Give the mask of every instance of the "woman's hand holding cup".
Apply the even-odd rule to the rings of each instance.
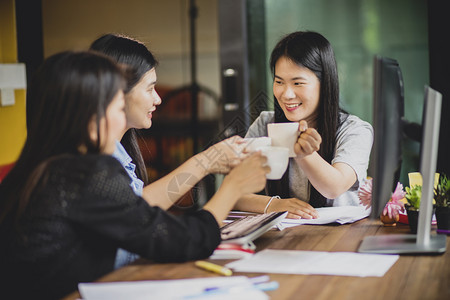
[[[308,128],[307,121],[303,120],[299,122],[299,128],[300,134],[294,146],[294,150],[298,158],[302,158],[311,154],[319,150],[322,139],[320,135],[315,128]]]
[[[231,170],[224,180],[233,181],[233,185],[239,190],[241,195],[260,192],[265,187],[266,181],[266,174],[270,172],[270,167],[266,165],[267,158],[259,152],[255,152],[248,157],[244,159],[241,163]]]
[[[237,135],[226,139],[211,146],[207,149],[197,155],[196,157],[201,165],[205,168],[205,172],[208,174],[225,174],[229,172],[234,167],[240,163],[248,154],[244,153],[245,143],[243,138]]]

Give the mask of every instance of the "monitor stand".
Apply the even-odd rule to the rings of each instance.
[[[447,242],[446,235],[431,235],[427,244],[419,243],[418,240],[418,235],[414,234],[395,234],[391,235],[369,236],[364,239],[357,252],[364,253],[395,254],[435,254],[444,253],[446,250],[446,244]]]
[[[357,252],[366,253],[397,254],[437,254],[446,252],[447,235],[431,235],[431,219],[433,212],[432,207],[432,203],[434,192],[434,175],[436,170],[440,120],[441,111],[442,95],[429,87],[426,87],[425,98],[424,131],[422,144],[421,167],[421,171],[423,178],[422,195],[419,212],[419,218],[417,235],[412,234],[406,235],[391,235],[371,236],[365,237],[360,246]]]

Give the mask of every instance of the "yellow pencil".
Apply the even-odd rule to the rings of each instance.
[[[227,276],[231,276],[233,271],[228,268],[218,265],[209,262],[203,261],[196,261],[195,263],[195,267],[196,266],[205,270],[206,270],[222,275]]]

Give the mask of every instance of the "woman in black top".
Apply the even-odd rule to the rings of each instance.
[[[268,168],[262,166],[265,160],[260,154],[252,155],[229,172],[220,188],[202,210],[181,216],[173,216],[157,207],[150,206],[143,198],[136,196],[129,184],[128,175],[119,162],[109,155],[115,150],[115,142],[125,126],[124,101],[123,95],[124,75],[117,65],[107,57],[90,52],[65,52],[49,57],[38,71],[27,91],[27,100],[40,104],[28,132],[27,140],[15,167],[0,185],[0,295],[6,299],[48,299],[59,298],[75,290],[79,282],[92,281],[112,270],[117,248],[123,248],[151,260],[165,262],[184,261],[208,257],[220,242],[219,223],[224,219],[239,197],[263,189]]]

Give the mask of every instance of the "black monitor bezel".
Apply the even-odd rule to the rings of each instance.
[[[372,194],[372,209],[370,217],[374,219],[379,217],[391,195],[399,179],[402,160],[402,144],[403,130],[404,108],[404,89],[402,73],[398,62],[394,59],[376,55],[373,61],[374,73],[373,90],[373,113],[374,143],[371,158]]]

